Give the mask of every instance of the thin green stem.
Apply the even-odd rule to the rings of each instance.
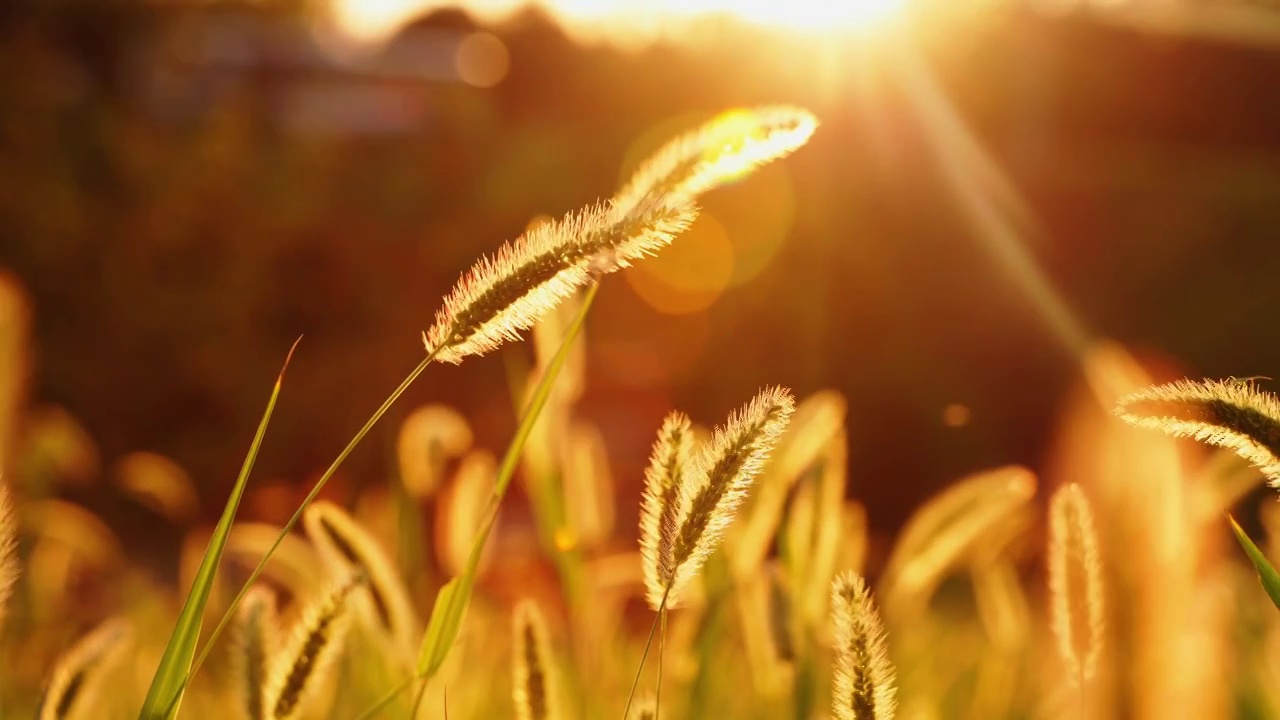
[[[428,684],[425,680],[419,687],[414,700],[411,711],[410,718],[416,719],[418,715],[419,709],[424,699]],[[447,693],[446,695],[446,708],[447,706]]]
[[[297,524],[305,511],[315,499],[338,468],[373,427],[434,359],[436,352],[432,351],[420,362],[389,395],[354,436],[316,483],[284,526],[255,568],[251,573],[210,635],[203,649],[197,657],[175,697],[174,706],[192,678],[207,658],[217,639],[234,616],[237,607],[264,569],[272,555]],[[172,716],[172,706],[165,716]]]
[[[661,618],[666,609],[667,600],[671,588],[669,584],[665,590],[645,644],[641,659],[624,711],[623,720],[626,720],[629,716],[645,663]]]
[[[662,687],[665,646],[665,642],[667,627],[667,617],[668,611],[664,604],[659,614],[660,618],[661,629],[659,639],[657,679],[655,697],[655,711],[654,709],[655,720],[660,716],[660,707]]]

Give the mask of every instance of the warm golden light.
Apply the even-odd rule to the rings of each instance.
[[[527,6],[538,6],[562,22],[567,30],[578,36],[603,37],[621,41],[635,41],[639,35],[650,38],[667,30],[677,30],[681,24],[692,19],[711,16],[730,16],[751,24],[807,33],[828,33],[875,28],[901,15],[905,8],[906,0],[703,0],[499,0],[465,0],[460,2],[444,0],[338,0],[335,4],[335,20],[345,34],[357,40],[375,41],[387,38],[405,23],[436,8],[461,7],[482,21],[500,20]]]

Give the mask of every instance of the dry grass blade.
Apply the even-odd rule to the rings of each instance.
[[[1255,465],[1264,473],[1273,487],[1280,487],[1280,400],[1275,395],[1258,390],[1251,381],[1229,379],[1201,381],[1182,380],[1141,390],[1121,398],[1115,408],[1116,414],[1130,424],[1160,430],[1176,437],[1186,437],[1231,450]]]
[[[377,626],[399,646],[407,650],[412,647],[419,633],[418,624],[408,592],[396,571],[375,538],[343,509],[331,502],[319,501],[308,508],[303,520],[307,534],[319,550],[321,556],[337,577],[346,577],[352,572],[362,573],[366,579],[365,587],[370,601],[368,607]]]
[[[683,482],[683,474],[692,450],[691,424],[688,417],[678,411],[668,415],[659,431],[645,475],[645,485],[642,502],[640,539],[646,596],[651,607],[657,611],[668,586],[673,580],[676,568],[673,555],[678,526],[680,488]]]
[[[838,720],[892,720],[896,707],[896,693],[893,668],[888,658],[886,635],[869,590],[862,578],[851,572],[837,577],[832,584],[832,612],[835,629],[834,637],[835,649],[832,696],[833,715]]]
[[[659,250],[693,222],[697,210],[691,205],[664,205],[649,212],[619,216],[606,204],[597,204],[568,214],[560,220],[544,223],[501,248],[492,258],[483,258],[461,278],[436,315],[435,325],[423,335],[427,351],[441,361],[458,364],[467,356],[489,352],[508,340],[515,340],[558,303],[586,284],[591,277],[625,267],[632,261]]]
[[[526,600],[518,604],[513,620],[513,698],[517,720],[554,720],[560,717],[555,696],[555,676],[545,620],[536,604]]]
[[[250,590],[237,610],[236,647],[233,656],[236,682],[242,695],[242,704],[247,720],[267,720],[264,690],[267,681],[269,660],[277,654],[276,623],[278,622],[275,595],[268,587],[259,585]]]
[[[69,720],[96,717],[104,701],[101,695],[101,680],[120,657],[131,632],[128,623],[119,617],[106,621],[80,640],[59,658],[53,671],[51,681],[42,703],[39,720]]]
[[[680,486],[678,530],[673,549],[674,578],[671,582],[667,605],[675,608],[681,591],[696,575],[707,558],[716,548],[725,530],[750,488],[794,410],[794,399],[788,388],[772,387],[762,391],[745,407],[731,416],[726,424],[716,430],[709,445],[702,449],[686,471],[686,477]]]
[[[1080,486],[1073,483],[1064,486],[1055,492],[1050,504],[1050,539],[1048,561],[1052,627],[1062,658],[1068,669],[1072,683],[1081,686],[1095,674],[1103,643],[1104,612],[1100,556],[1093,514],[1088,500]]]
[[[357,574],[309,606],[283,649],[272,661],[265,688],[267,717],[273,720],[294,720],[303,714],[305,708],[328,678],[328,673],[341,650],[350,618],[348,600],[351,592],[362,583],[363,578]]]

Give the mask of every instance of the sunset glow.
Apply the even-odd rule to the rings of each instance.
[[[846,2],[819,0],[660,0],[474,0],[460,3],[436,0],[336,0],[335,20],[344,33],[355,39],[372,42],[387,38],[405,23],[434,9],[459,6],[483,21],[501,20],[528,6],[538,6],[559,20],[570,33],[586,37],[600,37],[626,42],[678,31],[681,25],[695,19],[717,16],[731,17],[751,24],[796,32],[844,32],[873,29],[901,15],[907,0],[850,0]]]

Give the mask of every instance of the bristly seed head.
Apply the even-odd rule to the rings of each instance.
[[[1050,530],[1048,561],[1052,627],[1072,685],[1077,686],[1093,677],[1101,654],[1104,637],[1104,605],[1100,555],[1092,511],[1088,500],[1079,485],[1072,483],[1061,487],[1052,497],[1049,510]]]
[[[54,668],[51,681],[41,705],[39,720],[62,720],[85,715],[75,712],[81,708],[99,707],[102,703],[100,681],[120,657],[131,632],[130,624],[124,618],[113,618],[104,622],[77,642],[59,658]]]
[[[679,495],[692,448],[692,430],[689,418],[682,413],[674,412],[667,416],[658,434],[645,475],[645,485],[642,507],[640,539],[647,601],[654,610],[658,609],[664,593],[674,578],[676,567],[674,560],[674,547],[679,530],[678,519],[680,508]]]
[[[348,624],[349,617],[347,600],[350,593],[364,581],[363,573],[358,573],[308,607],[283,651],[278,654],[272,663],[266,686],[266,705],[273,720],[294,720],[300,716],[305,705],[324,681],[333,663],[340,654]]]
[[[413,646],[418,634],[417,621],[409,594],[397,572],[376,539],[341,507],[328,501],[319,501],[308,507],[303,520],[307,533],[317,547],[326,564],[341,578],[355,570],[365,574],[369,604],[364,606],[371,610],[376,625],[395,643],[407,650]]]
[[[896,692],[893,667],[888,657],[887,639],[869,589],[861,577],[853,573],[844,573],[832,582],[832,608],[835,650],[833,674],[832,703],[835,720],[892,720],[896,710]]]
[[[555,694],[555,677],[550,645],[545,621],[537,605],[526,599],[518,605],[513,620],[513,697],[517,720],[556,720],[560,717]]]
[[[467,356],[486,353],[508,340],[515,340],[555,305],[599,275],[619,269],[666,246],[697,217],[694,205],[664,205],[643,213],[618,215],[608,203],[589,206],[560,220],[544,223],[509,244],[504,244],[493,258],[483,258],[467,272],[446,298],[431,329],[424,334],[425,349],[440,361],[458,364]]]
[[[1189,437],[1205,443],[1229,449],[1259,468],[1274,488],[1280,489],[1280,399],[1256,388],[1252,382],[1231,379],[1224,381],[1180,381],[1151,387],[1128,395],[1118,402],[1114,413],[1132,425],[1160,430],[1176,437]]]
[[[615,209],[623,214],[667,204],[679,204],[691,202],[704,192],[741,178],[759,166],[784,157],[805,144],[817,128],[818,121],[811,113],[798,107],[779,105],[735,109],[722,113],[699,127],[669,142],[647,160],[615,198]]]
[[[255,585],[245,596],[237,611],[236,646],[234,660],[236,680],[243,694],[244,706],[248,720],[267,720],[264,690],[268,676],[268,665],[276,653],[276,598],[274,592],[266,585]]]
[[[667,607],[676,607],[681,592],[696,575],[707,558],[717,547],[722,536],[786,426],[795,407],[794,398],[789,389],[771,386],[762,391],[745,407],[731,415],[727,423],[717,428],[709,444],[701,449],[682,474],[679,496],[678,529],[672,551],[672,560],[675,570],[667,592]]]

